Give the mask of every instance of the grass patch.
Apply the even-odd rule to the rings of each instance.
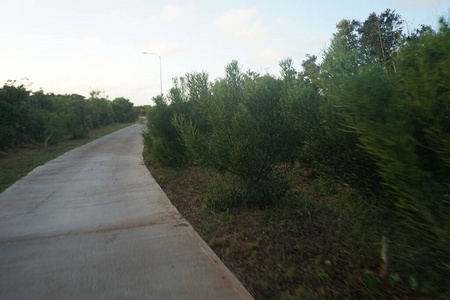
[[[129,126],[135,123],[118,123],[116,124],[112,124],[91,130],[86,138],[71,140],[66,140],[54,145],[50,145],[45,152],[45,146],[41,143],[35,143],[24,145],[20,148],[4,152],[0,152],[0,193],[2,192],[18,180],[27,174],[35,168],[69,151],[108,134]]]
[[[175,206],[226,265],[233,272],[256,299],[390,299],[428,299],[398,279],[387,282],[380,281],[377,276],[379,265],[379,233],[376,226],[377,221],[372,218],[363,201],[355,192],[344,185],[339,185],[319,178],[310,170],[299,165],[291,167],[288,171],[292,185],[283,204],[262,209],[250,209],[238,208],[221,212],[210,210],[207,197],[211,197],[211,185],[217,185],[218,175],[214,171],[199,168],[187,169],[176,169],[164,168],[150,161],[144,152],[144,157],[150,171]]]

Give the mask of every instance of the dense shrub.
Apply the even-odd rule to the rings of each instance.
[[[172,118],[177,114],[189,114],[190,110],[190,103],[180,101],[167,104],[162,97],[154,98],[156,105],[147,109],[147,124],[148,130],[145,134],[145,141],[151,158],[164,166],[169,166],[174,167],[187,165],[189,160],[186,151],[186,147],[181,141],[178,131],[172,123]]]
[[[239,192],[233,191],[240,201],[232,201],[237,205],[250,205],[263,206],[279,200],[286,190],[287,185],[276,169],[276,165],[287,160],[293,150],[291,140],[295,137],[295,133],[288,124],[288,119],[284,117],[284,112],[281,97],[283,82],[268,75],[249,77],[241,74],[237,62],[231,62],[226,69],[226,77],[215,82],[211,89],[211,95],[207,101],[200,101],[195,104],[206,118],[206,126],[208,130],[200,130],[195,119],[188,120],[183,116],[179,116],[174,119],[174,123],[180,131],[182,138],[189,152],[197,163],[213,167],[225,174],[230,174],[240,180]]]
[[[137,118],[137,114],[133,107],[133,103],[131,103],[128,99],[121,97],[122,98],[118,98],[114,99],[111,103],[111,107],[113,112],[115,122],[120,123],[134,122]]]
[[[357,134],[362,147],[372,156],[388,193],[382,203],[394,217],[396,227],[401,234],[393,232],[398,236],[402,264],[409,263],[409,270],[424,290],[429,289],[432,282],[441,286],[449,285],[445,278],[450,278],[450,269],[447,263],[450,256],[450,222],[448,216],[450,212],[449,198],[450,168],[450,88],[447,83],[450,82],[450,54],[448,50],[450,46],[450,32],[446,23],[442,22],[442,26],[439,32],[426,34],[404,46],[396,59],[396,72],[387,72],[376,65],[372,65],[358,74],[349,75],[345,80],[337,98],[344,109],[342,114],[346,119],[348,124]]]
[[[113,122],[133,122],[136,118],[136,114],[131,103],[127,99],[119,98],[111,102],[101,97],[99,92],[92,92],[89,101],[82,96],[74,94],[70,95],[56,95],[51,93],[47,94],[42,91],[32,93],[22,85],[16,87],[13,82],[7,82],[0,90],[0,149],[5,150],[33,140],[47,145],[57,143],[66,138],[78,138],[85,137],[91,128],[109,124]]]
[[[327,126],[321,135],[316,135],[314,151],[311,156],[319,170],[327,174],[340,174],[341,179],[361,190],[370,192],[374,197],[373,204],[384,220],[382,226],[382,276],[387,277],[389,269],[389,246],[395,239],[396,270],[413,282],[412,287],[427,293],[436,293],[446,285],[450,274],[448,262],[450,243],[450,224],[447,217],[450,212],[448,203],[450,172],[448,155],[450,147],[449,104],[450,95],[448,86],[450,65],[449,53],[450,39],[448,25],[443,21],[439,32],[425,31],[414,38],[401,38],[395,29],[397,25],[384,26],[396,32],[385,37],[392,46],[381,46],[390,51],[383,56],[377,47],[368,45],[366,26],[344,20],[338,26],[338,30],[319,67],[320,74],[316,83],[321,87],[322,99],[319,106],[319,113]],[[388,14],[382,22],[400,23],[396,16]],[[328,145],[333,148],[324,151]],[[370,19],[378,17],[372,14]]]
[[[387,10],[379,15],[372,13],[366,21],[343,20],[337,24],[337,29],[319,64],[315,56],[307,56],[301,72],[296,72],[290,59],[281,61],[281,78],[249,72],[243,74],[235,60],[226,67],[226,77],[207,84],[207,76],[201,73],[186,75],[180,87],[166,99],[160,98],[148,114],[151,139],[147,139],[156,159],[174,165],[189,162],[214,168],[223,174],[222,180],[211,186],[204,203],[209,210],[225,210],[238,205],[264,206],[277,203],[288,186],[278,168],[281,164],[298,160],[312,165],[317,173],[355,188],[363,195],[373,214],[371,219],[381,221],[378,227],[381,237],[381,278],[388,279],[391,266],[395,272],[391,280],[409,282],[411,287],[431,295],[444,295],[449,284],[450,270],[448,261],[450,245],[449,201],[450,189],[450,95],[449,91],[450,73],[450,40],[448,23],[441,20],[441,28],[437,33],[425,26],[408,36],[403,34],[401,17],[393,11]],[[395,259],[391,264],[389,248],[394,248]]]

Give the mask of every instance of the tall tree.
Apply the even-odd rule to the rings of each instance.
[[[389,9],[388,9],[379,15],[371,13],[365,22],[358,27],[357,30],[360,35],[360,42],[361,50],[365,53],[366,59],[370,60],[372,59],[390,69],[391,68],[395,69],[394,56],[403,41],[402,36],[403,29],[402,27],[403,21],[399,15]]]

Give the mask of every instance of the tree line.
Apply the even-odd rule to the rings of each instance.
[[[45,93],[41,90],[36,92],[30,92],[23,84],[16,86],[14,81],[8,81],[0,90],[0,149],[4,150],[13,148],[32,141],[48,144],[55,144],[67,138],[74,139],[86,137],[90,129],[114,123],[134,122],[137,118],[137,113],[129,100],[122,97],[110,101],[98,91],[91,91],[89,99],[77,94],[63,95],[58,95],[51,93]]]
[[[389,247],[395,242],[398,258],[410,285],[426,293],[448,288],[450,275],[450,87],[450,37],[449,22],[442,18],[438,31],[424,25],[407,35],[403,30],[403,20],[395,11],[387,10],[380,14],[372,13],[364,22],[344,19],[337,24],[337,29],[319,63],[316,56],[309,54],[302,63],[302,71],[296,71],[291,58],[280,62],[281,73],[279,77],[252,71],[243,72],[237,61],[233,61],[225,67],[225,77],[210,81],[206,72],[194,72],[174,79],[174,83],[167,96],[154,97],[156,105],[147,109],[148,129],[144,137],[151,158],[161,164],[175,167],[196,165],[216,168],[222,175],[225,188],[222,195],[207,203],[212,209],[225,210],[240,207],[276,205],[283,197],[289,186],[279,166],[297,161],[313,166],[318,174],[347,184],[359,191],[380,221],[381,251],[380,277],[387,279],[392,272]]]

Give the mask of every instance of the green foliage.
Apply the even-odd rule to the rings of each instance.
[[[442,29],[436,33],[429,32],[403,46],[395,62],[396,71],[375,61],[367,64],[356,72],[341,73],[335,80],[339,82],[339,88],[334,89],[333,100],[337,114],[351,133],[356,135],[359,147],[369,155],[376,165],[376,170],[386,191],[383,197],[379,197],[377,205],[383,209],[390,217],[392,226],[397,229],[396,233],[401,260],[400,264],[423,283],[432,282],[442,287],[448,284],[445,278],[449,278],[450,270],[448,263],[450,244],[450,223],[448,217],[450,213],[449,196],[450,170],[449,166],[450,132],[450,90],[448,86],[450,79],[450,56],[448,50],[450,46],[450,32],[446,23],[442,21]]]
[[[213,212],[223,212],[227,211],[231,208],[237,206],[237,203],[239,195],[239,189],[235,181],[231,178],[225,176],[217,178],[209,184],[205,197],[203,199],[203,207],[207,210]]]
[[[364,283],[366,287],[368,293],[371,297],[375,297],[376,298],[380,297],[380,292],[378,287],[379,283],[379,281],[375,275],[374,272],[368,269],[364,269],[363,272],[364,279]]]
[[[176,86],[169,92],[169,101],[172,103],[167,104],[162,95],[158,96],[153,99],[156,105],[147,109],[147,124],[148,130],[144,137],[144,141],[150,154],[150,157],[162,165],[175,167],[178,166],[183,166],[189,163],[189,159],[187,155],[186,147],[180,140],[179,134],[172,121],[175,115],[189,115],[191,110],[191,103],[184,101],[183,97],[182,88]]]
[[[287,123],[288,119],[284,117],[284,109],[281,99],[283,82],[268,75],[264,76],[246,77],[241,73],[237,62],[233,61],[226,68],[226,77],[216,81],[207,97],[193,98],[195,111],[203,113],[200,121],[194,118],[188,119],[178,116],[173,119],[175,125],[179,129],[184,142],[191,156],[198,163],[211,166],[226,174],[230,174],[239,179],[241,188],[239,193],[240,204],[249,205],[267,205],[279,199],[284,193],[287,186],[275,167],[280,163],[286,161],[292,152],[291,141],[295,137],[295,133]]]
[[[399,48],[402,41],[401,37],[402,35],[402,27],[403,21],[399,15],[389,9],[378,15],[372,13],[363,24],[358,24],[357,30],[360,35],[360,39],[361,51],[365,52],[365,57],[369,60],[373,60],[388,67],[394,67],[393,61],[395,53]]]
[[[9,81],[0,90],[0,150],[13,148],[23,143],[34,141],[40,142],[46,145],[55,144],[67,138],[84,138],[92,127],[110,124],[115,120],[119,122],[130,122],[135,119],[132,103],[120,97],[112,106],[111,102],[99,96],[100,92],[91,92],[91,100],[87,100],[82,96],[74,94],[68,95],[45,94],[42,90],[32,93],[22,85],[16,87],[14,81]]]
[[[203,72],[198,74],[194,72],[173,80],[173,86],[170,90],[166,98],[162,95],[153,98],[156,105],[147,109],[148,131],[145,137],[145,141],[151,158],[163,165],[172,167],[185,166],[191,163],[192,158],[184,143],[181,139],[180,133],[172,122],[173,119],[178,118],[195,119],[198,128],[204,131],[208,130],[204,113],[201,109],[208,102],[209,96],[209,91],[208,74]]]
[[[128,99],[121,97],[122,98],[117,98],[112,101],[111,104],[111,108],[113,112],[115,118],[115,122],[120,123],[125,123],[132,122],[136,121],[137,117],[137,114],[134,109],[133,104]]]
[[[375,168],[375,164],[364,149],[358,146],[358,137],[347,125],[344,117],[339,113],[342,108],[336,101],[336,94],[341,88],[343,78],[348,74],[358,73],[361,67],[358,62],[358,53],[355,53],[359,43],[355,31],[356,21],[343,20],[338,25],[338,31],[334,36],[329,49],[325,52],[323,62],[317,66],[315,56],[308,56],[307,60],[303,61],[303,72],[300,73],[296,84],[288,90],[287,96],[292,122],[296,126],[300,140],[300,147],[298,154],[301,159],[312,162],[319,173],[346,182],[366,194],[379,194],[379,178]]]
[[[9,148],[19,143],[26,138],[24,127],[26,120],[24,114],[26,103],[30,96],[29,92],[22,86],[14,87],[11,83],[7,83],[0,91],[0,148],[3,149]]]
[[[114,113],[112,109],[111,103],[106,98],[101,96],[101,92],[97,91],[92,91],[90,94],[90,98],[88,99],[91,116],[92,124],[94,128],[97,128],[104,125],[112,123],[114,120]]]
[[[281,79],[268,75],[263,76],[251,71],[244,74],[235,60],[226,67],[226,76],[210,84],[206,73],[193,73],[176,80],[167,98],[160,97],[155,100],[156,106],[148,110],[149,130],[146,140],[156,160],[167,164],[178,165],[188,162],[212,167],[223,174],[222,180],[211,187],[204,204],[207,209],[225,211],[234,206],[263,206],[278,203],[288,186],[279,167],[285,163],[299,160],[314,166],[316,172],[357,189],[360,194],[365,195],[374,220],[380,220],[379,229],[383,234],[385,247],[393,236],[396,259],[392,263],[396,276],[382,276],[394,283],[401,282],[400,278],[410,278],[414,289],[432,295],[441,293],[449,285],[450,213],[450,95],[449,91],[450,73],[450,39],[448,22],[441,20],[441,28],[437,33],[426,25],[409,36],[403,35],[401,18],[393,11],[388,10],[378,15],[373,13],[363,22],[345,19],[337,24],[337,30],[320,64],[315,56],[308,56],[302,64],[303,70],[297,73],[290,58],[280,61]],[[364,274],[368,292],[374,296],[378,295],[378,285],[382,284],[370,270]],[[325,280],[327,272],[319,272],[318,276]]]

